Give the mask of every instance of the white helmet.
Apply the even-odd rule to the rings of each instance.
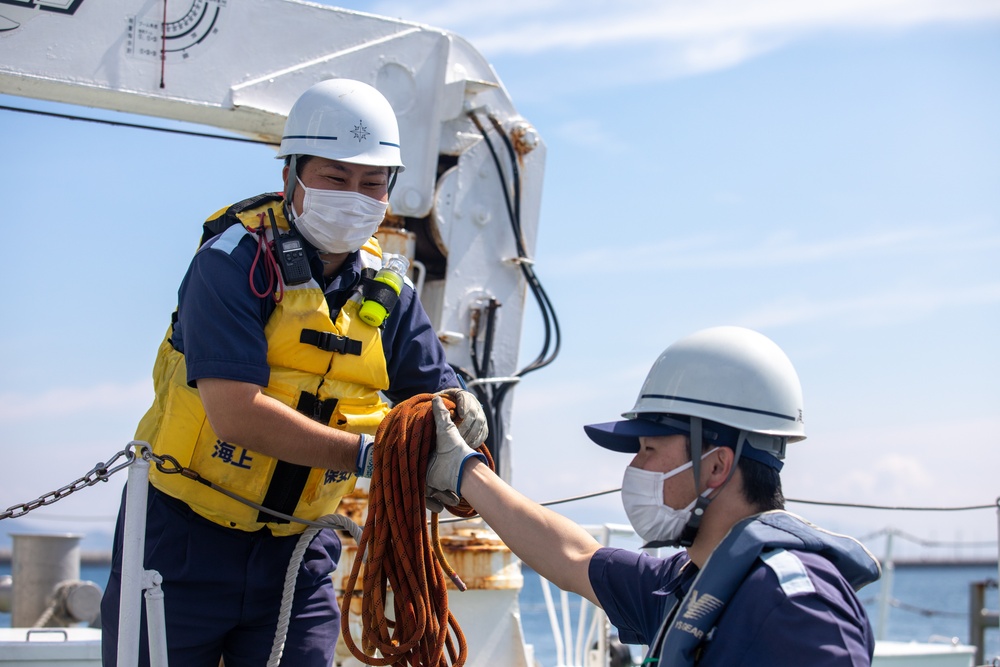
[[[805,439],[801,385],[796,372],[787,356],[773,341],[758,332],[740,327],[724,326],[702,330],[675,342],[662,353],[649,371],[633,409],[622,416],[630,419],[649,413],[664,413],[699,417],[750,432],[786,437],[792,442]]]
[[[704,445],[732,447],[736,458],[749,458],[777,470],[781,469],[786,443],[805,439],[801,388],[798,377],[789,359],[775,343],[761,334],[745,328],[727,326],[702,330],[680,340],[668,347],[650,369],[633,409],[623,414],[624,421],[584,426],[589,437],[602,447],[623,452],[639,452],[639,438],[683,434],[689,437],[692,473],[699,495],[680,536],[662,544],[690,546],[694,541],[711,498],[701,494],[700,463]],[[736,468],[734,464],[722,486],[728,484]]]
[[[802,391],[798,376],[789,359],[775,343],[760,333],[742,327],[724,326],[699,331],[674,343],[663,352],[650,370],[632,410],[622,415],[629,420],[644,414],[670,414],[701,418],[751,433],[778,438],[749,438],[752,445],[783,459],[785,442],[805,440]]]
[[[315,84],[306,90],[293,105],[288,115],[277,157],[304,155],[316,156],[349,163],[396,168],[400,172],[404,168],[401,160],[398,124],[393,110],[387,99],[375,88],[359,81],[348,79],[330,79]]]
[[[665,435],[688,430],[686,422],[679,424],[668,416],[705,420],[734,429],[732,435],[743,434],[738,440],[779,460],[784,458],[785,444],[805,439],[801,386],[796,371],[783,351],[770,339],[757,332],[742,327],[724,326],[701,330],[672,344],[662,353],[649,371],[632,410],[622,415],[627,421],[591,425],[586,427],[589,437],[602,446],[619,451],[638,451],[638,437],[644,435]],[[770,463],[774,460],[766,457],[761,461]],[[745,452],[753,458],[759,458],[752,452]]]

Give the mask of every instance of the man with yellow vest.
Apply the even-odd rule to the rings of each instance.
[[[346,79],[333,79],[313,85],[296,101],[287,119],[278,157],[284,159],[284,193],[259,195],[220,210],[205,223],[202,242],[179,289],[178,306],[154,364],[155,401],[137,428],[136,438],[149,442],[158,456],[169,456],[232,494],[227,495],[182,475],[151,470],[147,520],[145,566],[162,574],[169,663],[191,667],[266,665],[274,643],[286,570],[304,525],[284,518],[290,516],[313,521],[334,512],[342,496],[352,491],[357,477],[370,476],[374,433],[388,409],[383,396],[396,403],[419,393],[445,393],[455,401],[468,445],[476,447],[487,437],[485,417],[473,394],[462,390],[413,288],[406,283],[397,295],[371,278],[386,261],[373,235],[384,218],[394,178],[402,168],[397,121],[388,101],[372,86]],[[330,666],[339,630],[339,612],[330,576],[339,559],[341,545],[335,530],[324,529],[309,543],[299,565],[281,664]],[[114,559],[102,606],[104,666],[115,665],[121,570],[123,510],[115,536]],[[379,298],[389,315],[378,327],[358,316],[363,298]],[[145,628],[141,631],[140,664],[148,664]],[[259,510],[230,496],[246,498]]]

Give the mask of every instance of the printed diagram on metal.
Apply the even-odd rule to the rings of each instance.
[[[0,33],[14,30],[20,27],[22,23],[36,16],[46,12],[69,15],[73,15],[84,0],[0,0]]]
[[[157,13],[163,5],[158,5],[142,16],[130,16],[128,22],[126,52],[130,56],[146,60],[161,60],[161,48],[167,62],[174,62],[191,58],[198,53],[198,48],[218,32],[226,6],[227,0],[188,0],[187,3],[172,3],[167,5],[167,15],[165,23],[162,14]]]

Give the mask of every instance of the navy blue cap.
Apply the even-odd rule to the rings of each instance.
[[[584,430],[593,442],[609,450],[626,453],[638,453],[640,446],[639,438],[675,435],[690,435],[690,422],[685,418],[663,415],[642,415],[637,418],[599,424],[585,425]],[[716,439],[715,434],[709,432],[705,438],[710,442]]]
[[[642,414],[638,418],[598,424],[585,425],[584,429],[589,438],[600,446],[613,451],[625,453],[638,453],[640,446],[639,438],[674,435],[690,435],[690,424],[688,416],[660,414]],[[735,450],[739,437],[739,429],[705,420],[702,429],[703,444],[711,446],[725,446]],[[753,448],[746,440],[742,449],[742,456],[759,462],[780,471],[784,463],[767,452]]]

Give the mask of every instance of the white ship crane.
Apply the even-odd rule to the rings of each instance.
[[[390,199],[390,217],[378,235],[387,251],[407,255],[423,302],[450,360],[485,405],[490,419],[490,447],[502,476],[510,479],[509,428],[514,386],[524,374],[548,364],[559,344],[553,331],[535,361],[518,366],[520,336],[526,303],[534,295],[549,329],[558,326],[532,267],[546,146],[528,121],[519,116],[505,88],[487,61],[462,37],[428,26],[291,0],[170,0],[38,0],[0,3],[0,93],[195,123],[251,139],[278,144],[287,112],[301,92],[318,81],[336,77],[354,78],[375,86],[390,100],[399,122],[404,165]],[[463,627],[470,644],[471,664],[528,664],[531,649],[524,646],[517,610],[517,594],[522,584],[518,562],[483,526],[456,530],[443,541],[472,590],[454,597],[453,607]],[[338,573],[344,576],[351,570],[348,549]],[[191,226],[192,244],[200,232]]]

